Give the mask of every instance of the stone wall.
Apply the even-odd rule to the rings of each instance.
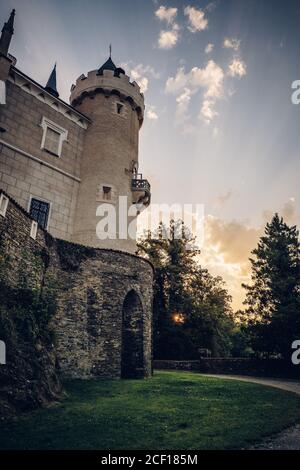
[[[135,239],[122,236],[124,229],[119,223],[119,196],[127,197],[127,206],[132,206],[133,198],[131,187],[133,161],[138,162],[138,139],[140,124],[138,114],[132,104],[122,99],[122,113],[117,115],[116,108],[120,98],[115,94],[106,94],[95,91],[81,98],[80,103],[76,104],[76,109],[90,117],[92,121],[86,132],[86,137],[84,143],[84,156],[81,169],[81,181],[79,190],[74,229],[73,241],[86,245],[102,248],[120,249],[133,253],[137,250]],[[96,233],[96,227],[101,218],[95,214],[98,206],[101,202],[108,202],[113,205],[116,212],[116,232],[117,236],[102,240]],[[102,201],[102,190],[103,184],[114,189],[109,201]],[[128,207],[125,207],[125,230],[128,217],[128,223],[134,223],[135,216],[127,216]],[[136,92],[135,87],[127,83],[129,88]],[[122,83],[121,79],[114,77],[117,83]],[[88,79],[83,82],[88,87]]]
[[[51,164],[64,171],[80,177],[80,169],[81,159],[85,129],[74,122],[61,112],[59,112],[58,105],[54,108],[48,104],[38,99],[21,87],[11,81],[6,81],[6,104],[0,107],[0,115],[1,123],[6,131],[4,134],[5,141]],[[61,156],[59,157],[50,154],[41,148],[43,130],[41,126],[43,116],[49,119],[68,131],[68,139],[63,143]],[[54,97],[52,101],[57,101]]]
[[[46,274],[49,282],[51,278],[48,263],[48,238],[46,232],[39,229],[35,241],[30,236],[31,220],[22,208],[14,203],[9,202],[5,218],[0,214],[0,338],[6,344],[6,365],[0,364],[0,416],[18,412],[26,411],[45,404],[58,398],[61,390],[60,383],[56,369],[56,353],[47,316],[51,310],[50,303],[46,296],[46,291],[49,286],[45,285]],[[42,295],[45,300],[44,305],[37,301]]]
[[[9,193],[24,209],[28,210],[31,196],[51,202],[51,210],[48,229],[55,237],[70,239],[73,232],[74,215],[80,177],[80,169],[85,129],[71,120],[61,112],[38,99],[11,81],[6,81],[6,88],[7,92],[6,105],[0,106],[0,126],[6,130],[0,136],[1,140],[0,149],[0,188]],[[41,148],[43,132],[41,125],[43,116],[49,119],[68,131],[68,140],[63,142],[61,156],[59,157],[50,154]],[[29,156],[39,159],[42,163],[35,160]]]
[[[136,359],[136,376],[151,376],[152,342],[152,290],[153,268],[147,261],[134,255],[116,251],[90,248],[53,238],[43,229],[38,228],[36,241],[30,237],[30,229],[32,221],[27,213],[10,198],[5,217],[0,216],[0,231],[3,255],[10,258],[10,268],[6,278],[6,283],[17,288],[20,281],[20,267],[25,273],[29,284],[39,286],[41,290],[50,289],[55,295],[57,306],[56,312],[50,322],[55,332],[55,347],[58,369],[63,376],[74,377],[88,377],[92,376],[112,378],[120,378],[128,360],[129,367]],[[122,346],[127,336],[129,327],[133,346],[130,357],[122,351]],[[131,325],[124,325],[123,317],[131,312],[134,319]],[[142,361],[137,357],[142,349]],[[142,308],[135,308],[138,302]],[[124,303],[126,297],[129,302]]]
[[[243,375],[254,376],[273,377],[300,378],[300,366],[293,365],[292,362],[288,362],[278,359],[266,359],[244,358],[201,358],[197,360],[184,361],[168,360],[153,360],[153,366],[155,369],[166,370],[181,370],[212,374]]]
[[[143,376],[151,376],[152,296],[152,267],[142,259],[132,255],[116,251],[87,248],[76,245],[57,242],[58,258],[60,255],[60,281],[63,288],[60,293],[59,300],[59,310],[55,319],[57,336],[57,352],[61,370],[65,376],[80,377],[90,376],[113,377],[117,378],[121,377],[122,364],[122,347],[123,317],[126,313],[122,308],[127,295],[133,292],[140,300],[143,309],[138,312],[142,328],[136,328],[136,324],[132,325],[132,342],[143,341]],[[132,315],[137,314],[134,301],[131,306]],[[72,259],[76,247],[80,247],[75,257]]]

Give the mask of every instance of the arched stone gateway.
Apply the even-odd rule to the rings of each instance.
[[[140,299],[137,293],[133,290],[130,290],[126,296],[123,304],[122,315],[122,337],[121,360],[121,378],[140,378],[144,377],[143,339],[143,307]]]

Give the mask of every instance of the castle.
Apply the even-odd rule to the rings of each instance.
[[[125,209],[127,226],[134,227],[139,211],[150,203],[150,184],[138,171],[138,138],[144,115],[144,98],[137,83],[131,81],[123,69],[115,65],[111,57],[99,68],[79,77],[71,88],[70,104],[60,99],[56,81],[56,65],[52,71],[46,86],[41,85],[16,67],[16,59],[9,54],[9,46],[14,35],[14,9],[2,30],[0,41],[0,229],[3,251],[13,260],[9,276],[11,284],[16,282],[19,265],[25,266],[28,282],[38,282],[44,287],[51,278],[57,281],[58,309],[53,322],[57,338],[57,358],[60,370],[65,376],[78,377],[94,376],[111,377],[145,377],[151,375],[152,343],[152,296],[153,268],[149,262],[135,255],[136,243],[120,225],[120,212]],[[116,218],[114,234],[107,234],[104,223],[99,229],[99,221],[104,214],[99,208],[113,207]],[[66,253],[73,259],[71,266],[64,262]],[[33,264],[32,256],[38,257],[40,262]],[[48,260],[45,266],[45,251]]]

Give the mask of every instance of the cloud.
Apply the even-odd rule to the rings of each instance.
[[[158,47],[162,49],[170,49],[175,46],[179,38],[179,26],[175,23],[174,23],[171,30],[164,30],[160,31],[158,41]]]
[[[281,213],[283,217],[286,222],[290,222],[294,220],[295,212],[295,201],[293,198],[289,198],[291,199],[286,203],[284,205]]]
[[[165,21],[169,24],[172,24],[177,15],[177,8],[173,7],[169,7],[169,8],[164,6],[160,6],[155,12],[156,17],[160,19],[158,20]]]
[[[177,71],[175,77],[168,77],[165,88],[167,93],[173,93],[178,91],[185,86],[190,85],[192,89],[197,89],[201,87],[205,89],[205,94],[203,95],[207,98],[214,98],[221,97],[223,92],[223,86],[224,72],[222,68],[212,60],[209,60],[204,68],[194,67],[187,73],[185,73],[184,68],[180,67]]]
[[[183,96],[186,98],[185,102],[186,110],[189,102],[186,95],[186,89],[189,89],[189,97],[193,94],[197,93],[200,88],[204,90],[202,103],[200,111],[200,115],[208,124],[217,114],[214,108],[217,100],[223,96],[224,88],[224,72],[222,68],[212,60],[209,60],[204,68],[194,67],[187,74],[182,66],[177,71],[175,77],[168,77],[165,88],[166,93],[180,94],[177,99],[177,104],[180,106],[182,102]]]
[[[127,63],[122,63],[120,66],[125,69],[131,78],[132,79],[137,82],[140,87],[142,93],[144,93],[148,90],[149,84],[149,77],[157,79],[161,76],[156,72],[152,66],[148,65],[144,65],[141,63],[136,65],[131,62]]]
[[[171,28],[167,30],[161,30],[159,34],[158,43],[158,47],[161,49],[170,49],[175,46],[179,38],[179,29],[180,31],[179,24],[175,23],[175,19],[177,15],[177,8],[171,7],[160,6],[155,12],[155,16],[161,21],[165,21]]]
[[[300,221],[300,217],[297,213],[295,204],[296,202],[294,197],[290,197],[288,201],[285,203],[279,212],[279,216],[282,216],[285,222],[289,224],[293,224],[297,225]],[[270,222],[273,216],[275,211],[267,210],[263,211],[262,217],[264,222],[265,223]]]
[[[212,245],[217,247],[219,252],[223,253],[224,260],[230,263],[243,263],[247,261],[251,252],[256,245],[259,237],[261,233],[261,229],[249,227],[245,224],[235,221],[231,221],[227,222],[211,216],[207,218],[207,224],[206,228],[209,241]]]
[[[248,282],[250,275],[250,266],[249,257],[251,252],[256,246],[259,239],[263,232],[262,228],[249,227],[246,223],[235,221],[226,221],[208,214],[205,219],[205,233],[204,244],[199,259],[200,263],[210,271],[214,275],[221,275],[226,282],[230,293],[233,297],[233,308],[241,308],[245,293],[241,286],[242,282]]]
[[[214,206],[219,208],[223,208],[232,197],[233,196],[233,192],[230,188],[225,194],[222,194],[217,197],[214,203]],[[216,131],[217,136],[219,134],[219,130],[218,128],[214,128],[214,132],[216,129],[217,133]]]
[[[211,12],[215,9],[217,5],[216,6],[216,2],[210,2],[205,8],[205,9],[207,12]]]
[[[205,12],[202,10],[191,6],[187,6],[184,10],[184,14],[188,17],[189,24],[188,29],[192,32],[194,33],[198,31],[202,31],[206,29],[208,26],[208,21],[205,17]]]
[[[192,92],[189,88],[185,87],[183,91],[176,99],[177,106],[176,113],[176,117],[177,123],[183,122],[186,121],[187,117],[187,112],[192,94]]]
[[[139,77],[137,74],[136,77],[134,73],[131,74],[131,75],[134,80],[139,84],[141,93],[145,93],[147,91],[148,87],[148,85],[149,81],[147,77]]]
[[[229,64],[228,71],[228,75],[232,77],[242,78],[245,74],[246,76],[246,65],[243,60],[239,59],[240,58],[236,58],[232,60],[233,61]]]
[[[216,140],[221,134],[222,136],[222,134],[221,130],[217,127],[216,126],[213,128],[212,135],[213,139]]]
[[[155,110],[155,107],[152,105],[148,105],[147,107],[146,114],[147,118],[151,120],[157,120],[158,118],[158,116]]]
[[[212,52],[214,48],[214,44],[210,43],[209,42],[205,48],[205,53],[208,54]]]
[[[204,243],[199,257],[199,261],[203,266],[208,268],[212,274],[222,276],[227,283],[229,291],[233,296],[234,308],[241,308],[245,293],[241,286],[243,282],[249,283],[251,266],[249,260],[252,250],[256,248],[260,237],[264,234],[265,223],[270,222],[276,210],[266,210],[262,213],[263,219],[262,226],[252,227],[244,221],[227,221],[211,215],[205,216],[205,230]],[[294,197],[292,197],[278,210],[279,215],[283,217],[284,221],[290,225],[299,225],[300,217],[296,210]],[[232,191],[230,190],[223,195],[219,196],[218,201],[221,205],[226,203],[232,196]]]
[[[233,38],[225,38],[223,42],[223,47],[228,49],[232,49],[236,51],[238,51],[239,50],[241,41],[237,39]]]
[[[202,104],[200,114],[200,118],[201,116],[204,118],[205,122],[210,123],[213,119],[215,117],[218,115],[217,111],[215,111],[214,107],[215,101],[213,100],[204,100]]]

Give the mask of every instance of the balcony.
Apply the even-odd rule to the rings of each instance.
[[[150,184],[147,179],[143,179],[142,174],[135,174],[131,181],[131,189],[133,193],[133,203],[141,206],[147,206],[150,204],[151,196],[151,188]]]

